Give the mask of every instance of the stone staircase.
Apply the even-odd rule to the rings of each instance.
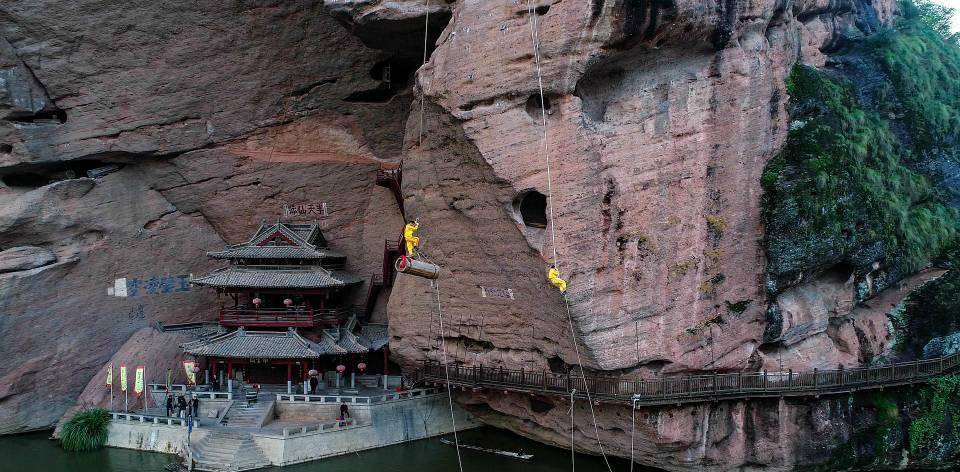
[[[271,413],[274,402],[269,396],[262,395],[257,401],[249,404],[243,400],[236,400],[220,421],[220,425],[234,428],[258,428],[262,426],[265,420],[265,416]]]
[[[195,465],[195,470],[206,471],[243,471],[267,467],[271,465],[270,461],[266,459],[262,451],[256,444],[249,433],[231,430],[212,430],[207,436],[193,446],[193,457]]]

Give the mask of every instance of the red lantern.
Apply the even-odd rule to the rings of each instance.
[[[362,373],[366,371],[367,365],[363,362],[361,362],[357,364],[357,366],[358,370]]]
[[[292,305],[293,303],[293,301],[291,299],[287,298],[283,300],[283,304],[288,307]]]
[[[259,307],[260,304],[261,306],[262,300],[259,298],[254,298],[252,301],[253,305]]]
[[[345,371],[346,370],[346,366],[341,364],[336,367],[336,371],[341,374],[343,374]]]

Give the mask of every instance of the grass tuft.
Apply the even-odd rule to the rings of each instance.
[[[101,448],[106,443],[110,418],[109,414],[105,409],[95,408],[76,413],[70,420],[65,423],[61,431],[60,439],[62,448],[68,451],[89,451]]]

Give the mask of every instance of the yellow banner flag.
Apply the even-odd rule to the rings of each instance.
[[[135,375],[135,379],[134,390],[137,395],[141,395],[144,390],[144,367],[145,366],[141,365],[136,367]]]
[[[196,362],[191,360],[183,361],[184,367],[189,384],[196,384],[196,378],[195,374],[194,369],[196,365]]]
[[[120,379],[121,391],[126,392],[127,388],[127,370],[125,365],[121,363],[120,368]]]
[[[112,364],[108,365],[106,377],[106,383],[107,387],[112,386],[113,380],[113,371]]]

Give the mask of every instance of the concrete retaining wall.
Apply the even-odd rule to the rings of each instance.
[[[331,430],[303,433],[292,427],[285,438],[283,434],[253,433],[252,438],[263,451],[265,457],[275,465],[288,465],[421,439],[449,433],[453,430],[446,392],[368,405],[350,405],[351,414],[357,424]],[[110,422],[107,446],[184,455],[187,438],[187,428],[183,426],[170,426],[145,422],[120,420]],[[277,402],[276,409],[279,414],[323,418],[339,415],[339,404]],[[482,425],[455,404],[454,409],[457,430],[471,429]],[[210,430],[206,428],[194,428],[190,438],[193,445],[206,437]]]
[[[121,421],[111,421],[109,424],[107,446],[175,454],[184,456],[187,439],[187,428],[182,426],[171,426],[148,423]],[[204,438],[209,432],[205,429],[194,429],[190,439],[194,444]]]
[[[274,465],[287,465],[412,441],[449,433],[453,430],[446,393],[371,405],[351,405],[351,413],[362,424],[336,431],[310,433],[291,436],[285,439],[281,436],[257,433],[253,435],[254,440]],[[457,430],[476,428],[481,425],[458,406],[454,408]],[[296,407],[325,409],[330,406],[302,404]],[[280,408],[293,406],[289,404]]]

